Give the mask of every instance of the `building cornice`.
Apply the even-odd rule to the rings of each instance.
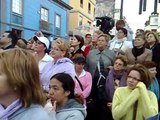
[[[53,1],[59,4],[69,10],[74,9],[72,7],[61,0],[50,0]]]
[[[93,19],[81,12],[82,11],[76,10],[71,10],[68,12],[73,13],[79,13],[86,17],[88,19],[92,21],[93,23],[94,19],[93,17]]]

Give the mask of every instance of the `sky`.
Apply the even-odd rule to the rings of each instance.
[[[139,15],[139,0],[124,0],[123,16],[125,16],[127,22],[134,32],[135,32],[136,29],[140,28],[144,29],[144,25],[147,20],[149,20],[149,17],[154,10],[154,0],[147,0],[147,7],[145,12],[143,12],[143,10],[141,15]],[[159,8],[160,4],[159,2],[158,6]]]

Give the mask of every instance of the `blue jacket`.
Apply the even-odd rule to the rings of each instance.
[[[150,90],[155,93],[155,94],[157,98],[158,101],[160,97],[160,91],[159,84],[157,78],[153,78],[153,80],[149,88],[149,90]]]
[[[25,108],[23,107],[18,110],[7,119],[10,120],[53,120],[55,119],[51,118],[51,115],[50,117],[47,111],[45,111],[45,110],[42,106],[33,104],[31,104],[31,106],[27,108]]]
[[[145,120],[160,120],[160,113],[156,115]]]
[[[85,107],[79,103],[75,100],[74,99],[70,99],[61,109],[55,112],[52,112],[50,113],[53,119],[54,120],[84,120],[86,116],[87,112],[86,114],[86,107]]]

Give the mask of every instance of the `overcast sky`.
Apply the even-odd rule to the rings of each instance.
[[[123,14],[126,18],[127,21],[130,26],[134,31],[134,33],[136,29],[140,28],[144,29],[144,23],[149,19],[149,15],[151,15],[151,14],[154,10],[154,0],[147,0],[147,5],[146,12],[142,12],[141,16],[140,14],[139,16],[139,0],[124,0],[124,7]],[[160,4],[160,2],[158,5],[159,8]]]

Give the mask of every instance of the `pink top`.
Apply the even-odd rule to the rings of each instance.
[[[90,95],[92,84],[92,77],[90,73],[84,70],[83,70],[79,76],[78,77],[83,87],[83,92],[81,89],[79,84],[76,84],[79,86],[77,90],[76,88],[76,92],[79,94],[82,94],[84,98],[86,98]]]

